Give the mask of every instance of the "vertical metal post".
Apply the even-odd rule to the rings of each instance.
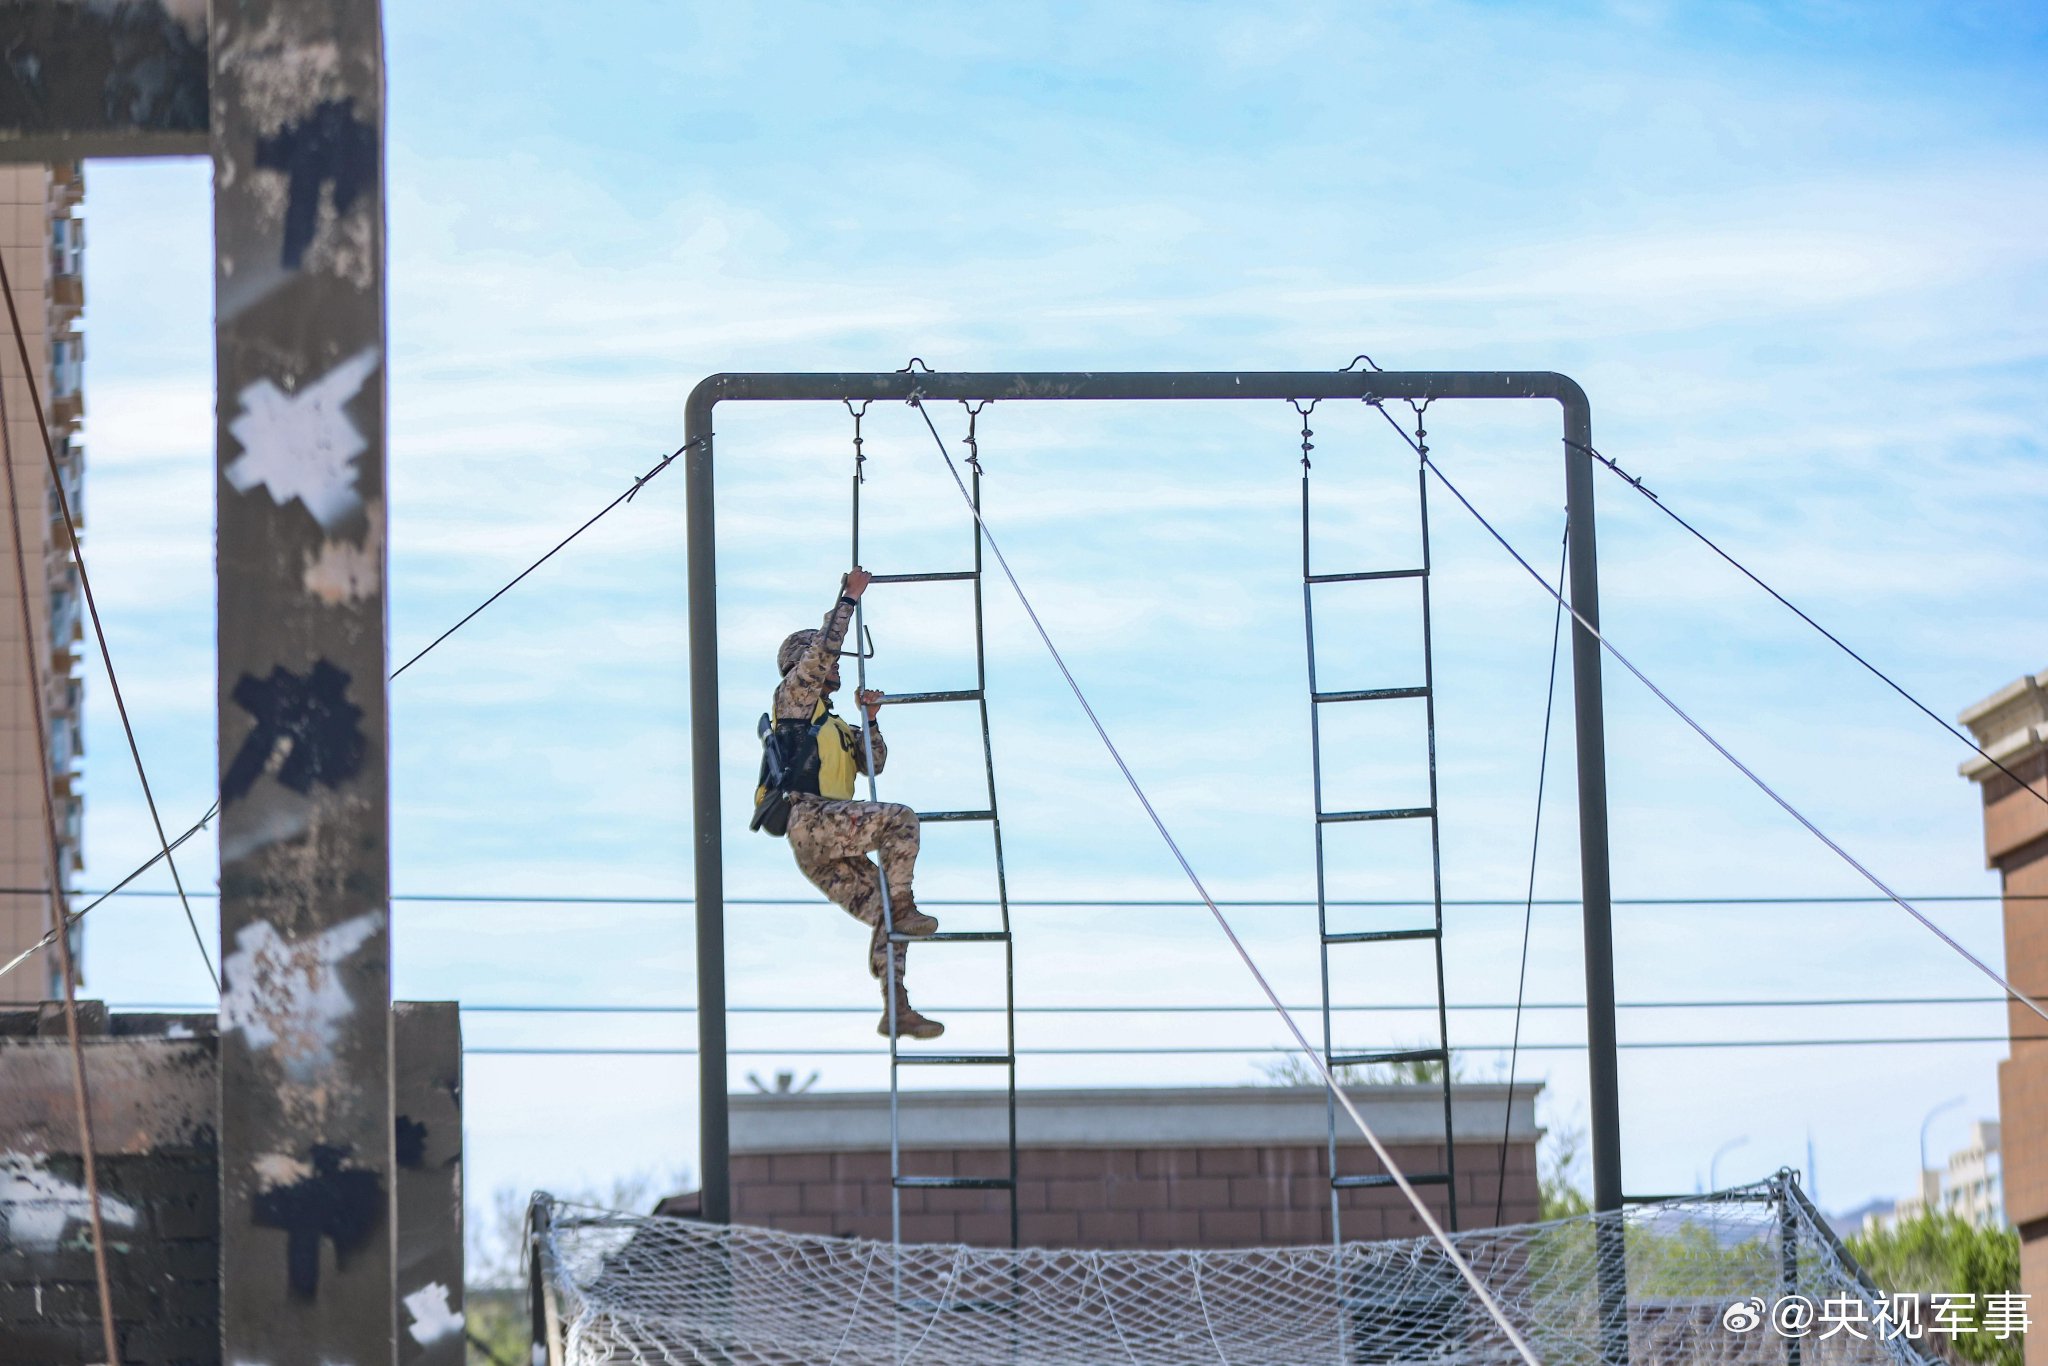
[[[1799,1225],[1795,1210],[1790,1173],[1781,1171],[1774,1181],[1779,1220],[1780,1285],[1779,1296],[1781,1300],[1797,1293]],[[1786,1333],[1783,1337],[1786,1349],[1785,1366],[1801,1366],[1801,1338]]]
[[[1613,943],[1600,642],[1576,619],[1572,629],[1572,652],[1590,1082],[1590,1108],[1595,1210],[1619,1210],[1623,1203],[1613,967]],[[1587,625],[1599,626],[1596,534],[1591,460],[1590,409],[1581,393],[1563,397],[1571,605]]]
[[[1585,624],[1575,619],[1572,630],[1573,685],[1579,797],[1579,821],[1595,1210],[1609,1216],[1596,1227],[1597,1271],[1603,1361],[1618,1366],[1628,1361],[1627,1290],[1620,1143],[1618,1076],[1600,642],[1586,626],[1598,627],[1597,549],[1591,458],[1590,407],[1575,386],[1562,396],[1566,468],[1568,554],[1572,605]]]
[[[686,506],[697,955],[697,1016],[699,1036],[701,1219],[718,1223],[731,1222],[723,886],[718,720],[719,710],[712,409],[715,399],[699,387],[686,405]]]
[[[393,1362],[395,1333],[385,578],[385,342],[382,47],[379,0],[213,0],[210,16],[210,126],[215,188],[221,931],[220,1153],[223,1358],[238,1362]]]
[[[397,1245],[398,1366],[462,1366],[465,1361],[462,1149],[462,1048],[459,1006],[453,1001],[395,1003],[393,1027]]]

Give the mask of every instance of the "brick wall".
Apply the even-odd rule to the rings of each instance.
[[[1260,1147],[1118,1147],[1022,1148],[1019,1153],[1019,1233],[1024,1245],[1105,1248],[1219,1248],[1324,1242],[1330,1238],[1327,1149],[1318,1143]],[[889,1154],[885,1151],[734,1154],[732,1161],[734,1216],[740,1222],[793,1231],[887,1239],[890,1235]],[[903,1236],[907,1241],[1008,1245],[1007,1191],[903,1191]],[[1370,1239],[1421,1236],[1421,1222],[1396,1189],[1360,1189],[1341,1192],[1345,1236]],[[1500,1146],[1460,1143],[1457,1153],[1461,1227],[1494,1224]],[[1006,1176],[1007,1152],[994,1149],[905,1149],[902,1169],[919,1175]],[[1503,1223],[1527,1222],[1539,1216],[1534,1139],[1509,1144]],[[1442,1170],[1442,1145],[1408,1145],[1389,1149],[1404,1172]],[[1347,1174],[1379,1170],[1368,1154],[1345,1149],[1340,1159]],[[1446,1193],[1441,1186],[1420,1189],[1438,1218],[1445,1217]]]
[[[2039,799],[2048,787],[2048,672],[2019,680],[1961,715],[1980,743],[2012,772],[2011,778],[1976,757],[1963,763],[1962,772],[1980,785],[1987,863],[2002,875],[2005,969],[2015,987],[2038,1000],[2048,999],[2048,808]],[[2021,1288],[2039,1303],[2048,1293],[2048,1045],[2040,1019],[2028,1007],[2008,1001],[2009,1057],[1999,1067],[2002,1178],[2007,1216],[2021,1236]],[[2048,1333],[2033,1333],[2025,1344],[2025,1366],[2048,1366]]]

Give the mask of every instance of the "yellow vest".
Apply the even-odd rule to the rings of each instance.
[[[844,720],[835,714],[828,715],[822,700],[813,711],[811,723],[818,726],[818,795],[829,800],[851,800],[855,795],[857,774],[856,743],[852,729]],[[767,788],[757,786],[754,800],[757,809],[767,800]]]
[[[822,700],[812,714],[812,723],[823,721],[818,731],[819,763],[819,795],[828,800],[851,800],[855,795],[857,771],[854,734],[851,727],[837,714],[828,714]]]

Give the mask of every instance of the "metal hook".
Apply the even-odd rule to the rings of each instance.
[[[1310,468],[1310,453],[1314,447],[1310,439],[1313,433],[1308,421],[1309,416],[1319,403],[1320,399],[1310,399],[1305,408],[1299,399],[1289,399],[1290,404],[1302,418],[1301,435],[1302,463],[1305,471]]]
[[[959,401],[969,417],[968,429],[964,441],[969,451],[966,463],[978,477],[984,474],[979,462],[978,442],[976,433],[978,414],[993,400],[985,399],[971,401],[963,399]]]
[[[862,420],[873,399],[862,399],[858,408],[854,407],[854,400],[846,398],[841,400],[854,419],[854,431],[853,442],[856,464],[855,471],[856,483],[864,482],[864,463],[866,458],[863,451]]]
[[[915,373],[918,367],[922,367],[922,373],[935,373],[931,366],[920,357],[914,355],[905,366],[898,369],[895,373]]]
[[[1352,361],[1342,368],[1339,373],[1350,372],[1356,367],[1359,361],[1363,361],[1375,372],[1382,372],[1382,368],[1367,354],[1362,353],[1354,357]]]

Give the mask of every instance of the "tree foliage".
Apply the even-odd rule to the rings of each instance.
[[[2023,1339],[2017,1335],[2000,1338],[1982,1330],[1982,1312],[1987,1295],[2020,1293],[2019,1236],[2011,1229],[1979,1227],[1952,1213],[1929,1211],[1913,1218],[1857,1235],[1846,1242],[1851,1253],[1885,1292],[1896,1294],[1920,1294],[1924,1307],[1928,1296],[1941,1291],[1971,1295],[1979,1311],[1972,1321],[1981,1326],[1953,1338],[1955,1353],[1965,1361],[1994,1366],[2022,1366]]]

